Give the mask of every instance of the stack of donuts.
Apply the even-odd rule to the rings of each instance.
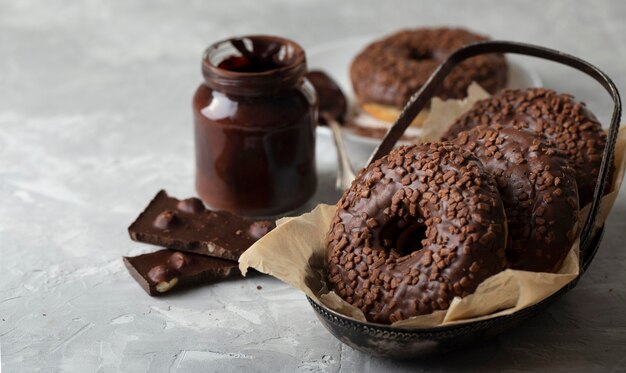
[[[463,297],[473,293],[482,281],[506,269],[545,272],[557,271],[579,234],[579,208],[590,202],[607,137],[594,115],[571,96],[540,88],[522,90],[507,90],[475,104],[473,108],[455,121],[440,142],[427,143],[399,147],[361,171],[357,178],[339,201],[329,230],[327,252],[329,288],[349,303],[362,310],[368,321],[386,324],[448,308],[454,297]]]

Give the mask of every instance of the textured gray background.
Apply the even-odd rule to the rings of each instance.
[[[201,78],[199,67],[201,51],[212,41],[235,34],[270,33],[293,38],[306,47],[353,36],[388,33],[406,25],[463,25],[499,38],[531,42],[557,48],[589,60],[611,75],[626,93],[626,1],[553,1],[547,2],[496,1],[409,1],[395,2],[269,1],[3,1],[0,7],[0,340],[2,368],[7,372],[62,371],[90,372],[233,371],[459,371],[554,371],[603,372],[626,371],[626,303],[625,238],[626,197],[621,195],[609,220],[601,251],[577,288],[533,320],[491,342],[446,356],[421,362],[403,363],[371,358],[342,345],[321,327],[302,295],[273,279],[262,277],[205,287],[162,299],[148,298],[123,269],[120,256],[149,251],[153,248],[128,240],[126,227],[160,187],[179,197],[193,195],[193,153],[190,98]],[[577,94],[606,122],[610,105],[607,96],[593,82],[572,70],[529,59],[547,86]],[[333,152],[327,141],[318,144],[321,182],[318,200],[331,200]]]

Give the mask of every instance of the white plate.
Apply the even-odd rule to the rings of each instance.
[[[345,93],[349,103],[355,103],[355,97],[349,77],[349,69],[352,59],[367,45],[379,37],[373,36],[351,38],[339,40],[310,48],[306,51],[309,70],[318,69],[323,70],[335,80]],[[507,55],[507,61],[509,65],[509,74],[507,82],[507,88],[516,89],[542,86],[542,82],[537,72],[523,65],[515,55]],[[370,153],[381,140],[368,137],[361,136],[345,131],[345,135],[348,149],[352,153],[359,152]],[[317,126],[317,134],[326,137],[332,136],[328,127]]]

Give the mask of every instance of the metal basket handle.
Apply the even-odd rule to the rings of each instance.
[[[581,71],[592,77],[605,88],[612,98],[614,105],[606,146],[604,150],[598,178],[594,192],[590,211],[581,233],[581,250],[585,250],[591,241],[594,227],[613,158],[622,110],[620,95],[614,83],[606,74],[591,64],[579,58],[552,49],[524,43],[505,41],[488,41],[472,44],[459,49],[450,55],[435,71],[421,89],[410,98],[395,123],[390,127],[382,141],[370,157],[366,165],[368,165],[387,154],[393,147],[419,112],[425,107],[450,71],[457,65],[465,60],[478,55],[490,53],[511,53],[532,56],[557,62],[571,67]]]

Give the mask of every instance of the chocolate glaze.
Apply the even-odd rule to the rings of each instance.
[[[237,261],[240,255],[257,240],[275,227],[275,223],[271,221],[254,221],[242,218],[229,212],[211,211],[206,209],[200,200],[196,198],[180,200],[168,196],[166,192],[162,190],[154,198],[128,229],[132,240],[167,247],[173,249]]]
[[[584,103],[575,101],[573,96],[566,94],[559,94],[552,90],[541,88],[530,88],[523,90],[507,90],[495,96],[479,101],[455,122],[444,135],[444,139],[454,139],[460,132],[482,124],[489,125],[513,126],[522,129],[527,129],[553,142],[558,150],[566,154],[570,166],[575,170],[581,207],[591,202],[606,141],[606,135],[597,119],[586,107]]]
[[[414,316],[448,308],[454,296],[465,296],[473,292],[483,280],[505,268],[506,226],[503,207],[493,177],[485,171],[482,164],[468,152],[459,150],[449,144],[433,144],[399,147],[363,170],[338,203],[328,237],[328,286],[349,303],[361,309],[369,322],[390,323]]]
[[[565,155],[559,152],[549,143],[544,143],[540,137],[526,130],[519,130],[513,127],[489,126],[482,125],[458,134],[454,142],[458,146],[472,152],[484,165],[486,170],[494,175],[504,206],[507,220],[509,243],[507,247],[507,259],[511,268],[531,271],[548,272],[555,270],[562,262],[577,236],[578,208],[578,197],[574,170],[569,167]]]
[[[315,156],[316,93],[305,83],[306,63],[303,49],[292,41],[271,36],[251,36],[216,43],[206,51],[203,62],[205,81],[196,91],[193,102],[195,123],[196,161],[196,188],[201,198],[213,209],[229,211],[248,216],[269,216],[295,209],[311,197],[316,187]]]
[[[334,80],[329,75],[322,71],[318,70],[309,71],[306,76],[316,90],[319,103],[319,120],[320,124],[327,125],[327,117],[334,119],[340,124],[344,123],[347,110],[347,101],[345,96],[340,88]]]

